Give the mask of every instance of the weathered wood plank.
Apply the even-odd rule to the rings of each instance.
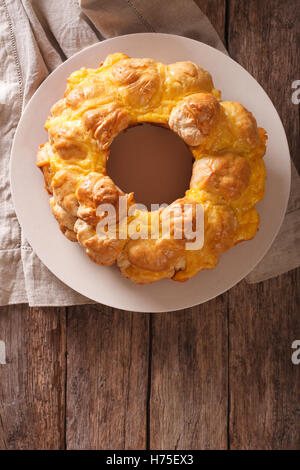
[[[228,403],[227,386],[227,294],[198,307],[178,312],[157,314],[152,316],[153,328],[152,363],[151,371],[150,444],[151,449],[227,449],[227,407]]]
[[[300,167],[300,159],[299,148],[300,144],[299,117],[299,106],[292,103],[292,83],[299,78],[299,54],[300,18],[299,14],[300,0],[254,0],[248,1],[228,0],[229,7],[228,22],[228,38],[230,55],[249,71],[263,87],[269,95],[282,119],[287,135],[293,160],[299,171]]]
[[[152,315],[153,329],[151,368],[151,389],[149,435],[150,449],[227,449],[227,300],[226,294],[206,304],[179,312]],[[225,37],[225,0],[195,1],[212,22],[223,41]]]
[[[91,306],[69,308],[67,341],[68,349],[67,398],[67,449],[146,449],[146,412],[148,377],[149,324],[149,315],[120,311],[99,305]]]
[[[226,0],[195,0],[195,2],[209,19],[218,33],[225,46],[225,24],[226,4]]]
[[[28,308],[25,304],[0,308],[0,339],[6,344],[6,364],[0,364],[0,449],[64,449],[64,429],[65,407],[64,393],[65,375],[65,344],[66,334],[64,309],[52,308]]]
[[[294,339],[300,339],[300,300],[299,293],[300,282],[299,271],[296,270],[266,282],[249,286],[244,281],[229,292],[229,336],[230,340],[229,353],[230,427],[230,447],[234,449],[300,449],[300,417],[299,413],[300,403],[299,391],[300,381],[300,367],[291,363],[291,345]],[[242,2],[237,0],[230,0],[228,32],[229,50],[234,59],[241,63],[262,85],[270,95],[281,116],[286,129],[293,159],[299,163],[299,107],[291,102],[292,82],[299,77],[295,76],[299,67],[299,55],[297,49],[297,39],[299,32],[299,19],[297,24],[297,2],[290,0],[284,2],[279,0]]]
[[[230,374],[229,378],[230,398],[230,448],[235,449],[300,449],[300,398],[299,394],[300,382],[300,366],[294,365],[291,360],[292,352],[291,346],[293,341],[300,338],[300,277],[296,270],[290,273],[256,285],[247,285],[245,281],[230,291],[230,343],[229,354]]]

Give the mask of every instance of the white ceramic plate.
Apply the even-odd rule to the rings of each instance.
[[[171,311],[189,307],[212,299],[230,288],[247,275],[261,259],[270,247],[281,225],[287,205],[290,187],[290,158],[286,136],[280,119],[270,99],[253,77],[237,63],[222,53],[202,43],[179,36],[153,33],[146,33],[118,37],[98,43],[76,54],[61,65],[43,82],[27,106],[16,131],[11,158],[11,178],[13,198],[19,221],[30,244],[45,265],[62,281],[80,293],[98,302],[121,309],[144,312]],[[35,165],[36,153],[39,145],[48,139],[43,126],[52,105],[63,96],[67,78],[73,71],[82,67],[97,67],[108,53],[123,52],[133,57],[148,57],[167,63],[178,61],[191,60],[209,71],[213,76],[215,87],[222,90],[222,99],[239,101],[255,115],[259,125],[267,130],[269,138],[265,161],[267,168],[267,181],[265,199],[257,206],[261,221],[259,231],[253,240],[239,244],[224,254],[216,268],[210,271],[203,271],[185,283],[164,280],[150,285],[138,286],[121,276],[116,267],[101,267],[90,261],[78,244],[69,242],[61,233],[56,222],[49,209],[48,196],[43,188],[42,175]]]

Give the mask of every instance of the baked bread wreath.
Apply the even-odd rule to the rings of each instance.
[[[258,127],[252,114],[237,102],[221,101],[219,91],[214,88],[211,75],[194,63],[186,61],[167,65],[148,59],[133,59],[122,53],[116,53],[107,56],[97,69],[81,69],[71,74],[63,98],[54,105],[45,125],[50,140],[39,147],[36,164],[43,172],[46,190],[51,194],[50,205],[61,230],[68,239],[81,245],[89,257],[98,264],[107,266],[116,263],[122,274],[136,283],[143,284],[167,278],[184,282],[202,269],[212,269],[217,263],[221,254],[239,242],[253,238],[259,226],[259,216],[254,206],[263,198],[265,183],[265,167],[263,158],[266,148],[266,131]],[[136,210],[129,215],[129,210],[135,203],[133,194],[124,194],[106,174],[106,164],[113,139],[124,129],[145,122],[165,126],[179,135],[189,147],[195,159],[190,186],[184,197],[165,208],[152,212]],[[185,216],[194,224],[195,210],[200,204],[204,212],[204,243],[201,249],[186,249],[186,238],[176,238],[176,230]],[[156,238],[130,237],[128,231],[119,236],[124,221],[139,219],[147,232],[154,217],[160,220],[168,211],[171,215],[170,237],[165,237],[160,230]],[[107,214],[96,209],[104,203],[115,207],[117,216],[115,233],[98,233],[97,226]],[[173,208],[182,208],[186,203],[190,209],[187,215],[178,218]],[[126,210],[119,214],[120,195],[126,202]]]

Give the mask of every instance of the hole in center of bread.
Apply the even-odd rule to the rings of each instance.
[[[175,200],[184,196],[186,191],[189,187],[190,179],[192,174],[193,156],[189,149],[180,137],[172,131],[157,125],[147,123],[129,128],[118,135],[113,141],[109,158],[107,164],[107,173],[118,187],[127,193],[134,192],[135,202],[144,204],[151,211],[151,204],[170,204]]]

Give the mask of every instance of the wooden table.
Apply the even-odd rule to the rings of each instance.
[[[293,365],[291,359],[293,341],[300,338],[300,292],[299,271],[295,271],[256,285],[249,285],[243,281],[226,293],[203,305],[175,313],[144,314],[119,311],[102,305],[64,308],[29,308],[25,305],[2,307],[0,311],[0,339],[6,342],[8,364],[0,365],[0,448],[17,449],[260,449],[300,449],[300,366]],[[232,57],[245,67],[262,85],[271,97],[281,116],[286,129],[293,158],[299,169],[299,107],[291,102],[291,83],[299,78],[299,1],[291,0],[198,0],[198,4],[206,13],[225,42]]]

